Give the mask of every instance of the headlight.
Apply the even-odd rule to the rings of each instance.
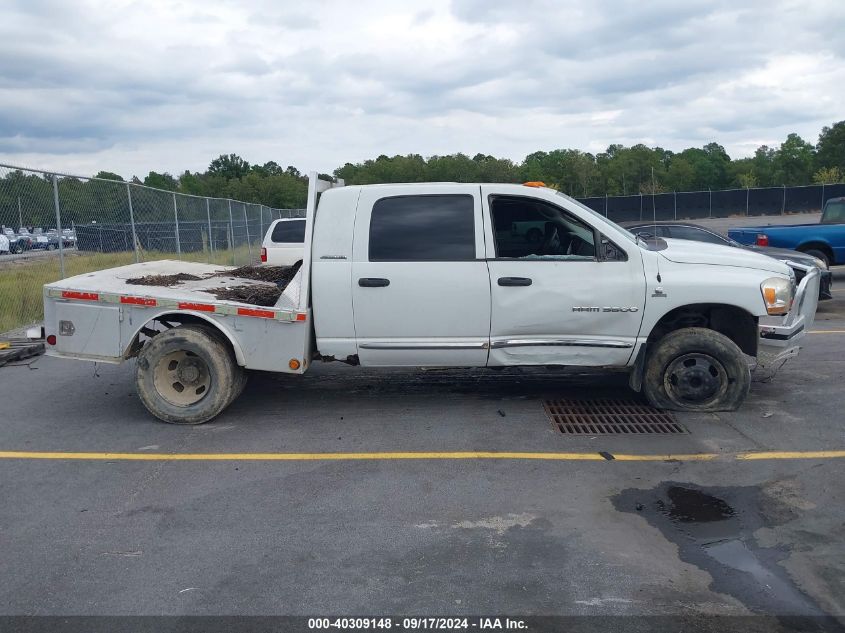
[[[823,260],[819,258],[813,257],[814,262],[815,266],[819,268],[821,270],[828,270],[828,264]]]
[[[794,293],[794,283],[790,279],[786,279],[779,277],[774,277],[765,280],[761,285],[761,290],[766,307],[769,315],[782,315],[787,313],[791,307]]]

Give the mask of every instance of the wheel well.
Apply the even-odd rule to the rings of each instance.
[[[834,255],[830,246],[823,242],[808,242],[810,243],[801,244],[796,250],[803,252],[810,250],[818,250],[824,253],[827,257],[830,264],[834,265]]]
[[[124,354],[124,358],[128,359],[137,356],[146,341],[159,333],[171,328],[189,324],[202,326],[219,335],[220,340],[226,344],[237,358],[238,352],[229,337],[213,322],[196,315],[183,313],[169,313],[156,316],[145,323],[138,331]]]
[[[663,316],[654,327],[648,337],[648,342],[653,343],[660,339],[670,332],[687,327],[704,327],[720,333],[732,340],[746,355],[757,356],[758,334],[758,319],[743,309],[735,306],[720,304],[693,304],[675,308]]]

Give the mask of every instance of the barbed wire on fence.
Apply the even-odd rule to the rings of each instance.
[[[87,177],[0,164],[0,333],[42,319],[42,286],[65,277],[111,267],[152,260],[171,259],[240,266],[257,262],[265,233],[273,220],[305,216],[305,209],[280,209],[231,199],[199,196],[154,188],[138,183]]]

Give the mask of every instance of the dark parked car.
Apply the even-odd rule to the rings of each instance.
[[[746,249],[761,253],[787,263],[792,262],[806,266],[814,266],[820,269],[821,274],[819,292],[819,300],[832,299],[832,275],[826,262],[809,254],[787,249],[741,244],[728,237],[696,224],[673,221],[664,221],[660,222],[647,222],[623,223],[622,226],[631,232],[645,239],[656,237],[666,238],[683,239]],[[804,271],[794,268],[797,282],[803,277]]]

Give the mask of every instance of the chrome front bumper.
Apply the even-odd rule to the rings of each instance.
[[[770,366],[797,355],[800,341],[813,325],[817,306],[820,280],[819,270],[814,267],[807,267],[807,272],[798,287],[789,313],[781,317],[761,317],[759,324],[758,366]]]

